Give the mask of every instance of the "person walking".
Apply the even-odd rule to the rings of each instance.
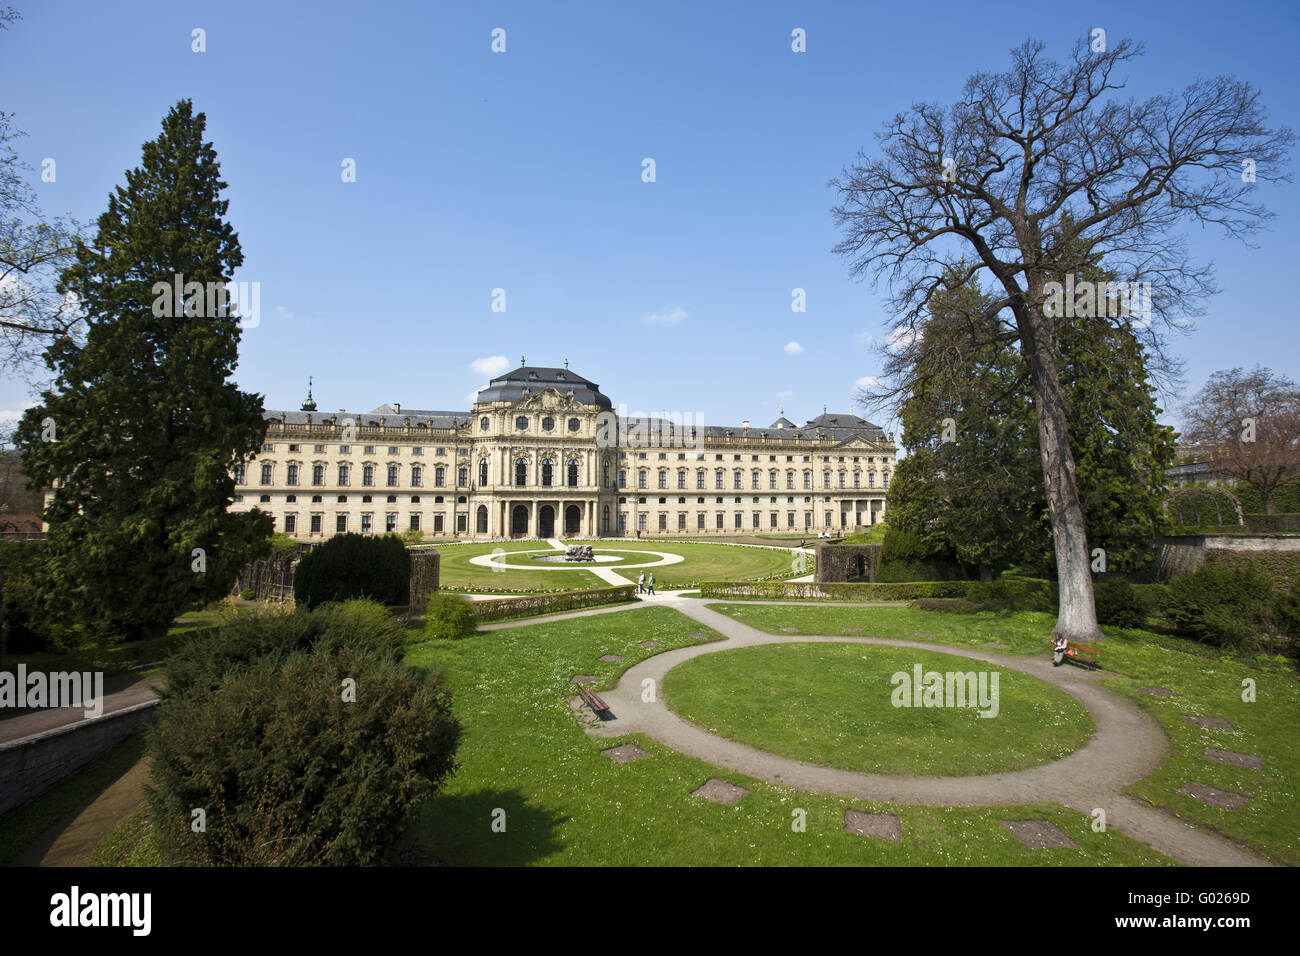
[[[648,579],[648,592],[651,596],[655,594],[655,578],[652,571]]]
[[[644,593],[646,580],[645,572],[641,571],[638,578],[638,593]]]

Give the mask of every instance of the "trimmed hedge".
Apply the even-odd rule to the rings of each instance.
[[[990,583],[971,581],[934,581],[855,583],[781,582],[760,583],[746,582],[707,582],[701,586],[701,598],[752,598],[776,600],[806,599],[840,601],[908,601],[928,599],[961,599],[979,603],[1005,603],[1032,609],[1055,610],[1055,599],[1052,587],[1048,582],[1040,580],[1007,580]]]
[[[474,612],[477,622],[486,622],[511,618],[556,613],[585,608],[629,602],[636,599],[636,584],[590,589],[577,589],[523,597],[474,602]]]
[[[294,594],[297,603],[309,608],[325,603],[356,598],[367,598],[388,606],[404,606],[409,604],[411,560],[401,539],[395,535],[373,536],[349,533],[335,536],[314,548],[299,561],[294,578]]]

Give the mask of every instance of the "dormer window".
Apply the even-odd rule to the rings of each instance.
[[[528,418],[525,416],[518,416],[515,423],[518,430],[526,430],[528,427]]]
[[[541,424],[542,430],[548,432],[553,430],[555,426],[555,422],[553,418],[549,417],[543,417]]]
[[[490,421],[488,417],[485,416],[480,419],[480,427],[481,431],[485,431],[489,430]]]

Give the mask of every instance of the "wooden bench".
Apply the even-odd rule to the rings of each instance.
[[[1095,670],[1099,668],[1101,653],[1098,649],[1072,642],[1068,642],[1064,659],[1090,670]]]
[[[577,684],[580,697],[584,703],[588,705],[596,714],[603,714],[609,712],[609,706],[599,696],[582,684]]]

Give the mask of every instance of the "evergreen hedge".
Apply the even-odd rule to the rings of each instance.
[[[341,601],[353,598],[367,598],[388,606],[404,606],[410,603],[410,558],[401,539],[395,535],[373,536],[350,533],[334,536],[312,550],[299,561],[294,578],[295,599],[298,604],[311,608],[327,602]]]

